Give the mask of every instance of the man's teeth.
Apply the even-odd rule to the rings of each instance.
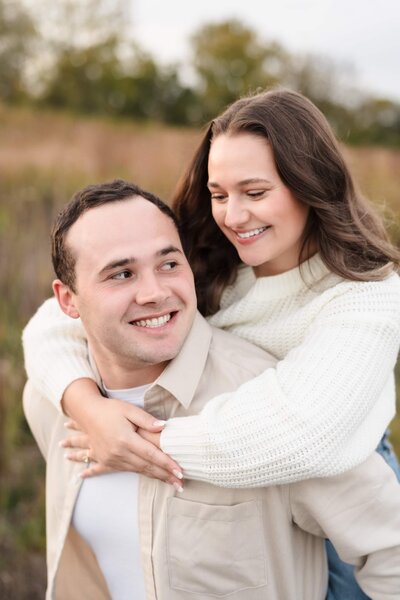
[[[267,226],[264,227],[255,229],[247,232],[241,233],[237,233],[238,237],[242,239],[244,239],[252,237],[257,235],[261,233],[267,229]]]
[[[171,314],[166,314],[168,315],[164,315],[157,318],[148,319],[135,321],[133,323],[135,326],[146,327],[154,328],[159,327],[163,325],[168,322],[171,318]]]

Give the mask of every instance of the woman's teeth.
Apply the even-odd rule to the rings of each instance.
[[[237,233],[238,237],[242,239],[250,238],[259,234],[266,230],[268,227],[266,226],[264,227],[255,229],[247,232],[241,233]]]
[[[171,314],[167,314],[157,318],[148,319],[135,321],[133,323],[135,326],[144,327],[156,328],[161,326],[168,322],[171,318]]]

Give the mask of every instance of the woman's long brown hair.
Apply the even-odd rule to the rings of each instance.
[[[270,144],[279,176],[299,201],[310,207],[308,222],[305,229],[299,264],[307,257],[307,247],[311,240],[315,242],[323,261],[330,270],[348,280],[367,281],[384,279],[400,262],[400,253],[389,241],[381,218],[356,189],[334,135],[326,119],[313,103],[300,94],[286,89],[277,89],[238,100],[209,125],[186,173],[180,181],[173,200],[173,206],[180,224],[185,248],[195,276],[199,309],[206,316],[218,311],[222,291],[235,280],[240,259],[235,249],[218,228],[212,216],[210,194],[207,187],[208,175],[208,157],[212,141],[219,135],[249,133],[262,137]]]

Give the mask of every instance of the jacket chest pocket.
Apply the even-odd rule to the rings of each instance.
[[[245,590],[266,585],[267,581],[261,502],[254,500],[230,506],[216,506],[193,502],[174,497],[168,501],[167,512],[167,554],[170,588],[194,594],[200,594],[202,598],[226,596]]]

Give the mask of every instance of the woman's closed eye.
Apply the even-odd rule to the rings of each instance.
[[[259,199],[263,197],[268,191],[269,190],[263,189],[261,190],[248,190],[243,192],[248,198],[253,199]],[[228,195],[224,193],[220,192],[213,192],[211,195],[211,199],[216,202],[223,202],[228,200]]]
[[[226,195],[219,192],[213,192],[215,193],[211,193],[211,199],[217,202],[223,201],[227,199],[227,197]]]
[[[262,189],[264,190],[250,190],[246,192],[247,196],[253,199],[257,199],[263,197],[266,193],[269,190]]]

